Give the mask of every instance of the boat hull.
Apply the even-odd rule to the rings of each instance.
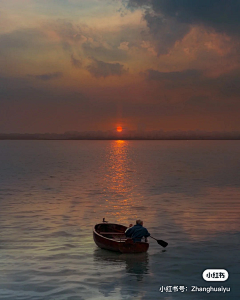
[[[131,239],[126,238],[124,233],[127,228],[127,227],[122,225],[103,222],[105,223],[100,223],[95,225],[93,229],[93,238],[97,246],[103,249],[119,252],[124,253],[138,253],[147,252],[149,245],[147,242],[135,242]]]

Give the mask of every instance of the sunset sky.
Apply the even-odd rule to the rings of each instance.
[[[240,0],[8,0],[0,0],[0,133],[20,132],[34,133],[97,130],[112,130],[120,126],[127,130],[177,130],[240,131]]]

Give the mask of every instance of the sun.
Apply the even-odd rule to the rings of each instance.
[[[117,127],[117,132],[122,132],[122,127],[120,126]]]

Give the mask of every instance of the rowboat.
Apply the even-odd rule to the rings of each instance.
[[[97,246],[103,249],[124,253],[138,253],[147,252],[149,247],[149,243],[145,242],[135,242],[130,238],[126,238],[125,233],[127,227],[123,225],[112,223],[106,222],[103,218],[103,222],[95,225],[93,229],[93,238]]]

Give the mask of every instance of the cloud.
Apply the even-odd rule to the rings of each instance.
[[[156,13],[165,17],[172,18],[176,19],[179,23],[192,24],[199,24],[211,27],[218,31],[229,33],[235,33],[240,34],[240,27],[239,29],[240,22],[239,14],[240,6],[240,0],[231,0],[227,1],[223,0],[193,0],[195,1],[189,0],[128,0],[128,7],[151,7],[152,11]]]
[[[100,60],[105,61],[120,61],[126,59],[126,51],[122,51],[121,49],[118,49],[119,44],[121,43],[123,38],[122,35],[125,36],[125,31],[127,31],[127,38],[132,39],[133,36],[136,36],[136,31],[139,29],[133,28],[129,28],[124,31],[123,27],[115,29],[113,33],[111,28],[105,29],[101,29],[89,26],[85,24],[79,24],[76,22],[72,22],[60,19],[58,20],[45,23],[42,29],[49,38],[50,42],[54,41],[56,44],[60,44],[64,51],[70,54],[81,55],[82,59],[85,57],[95,57]],[[76,61],[72,60],[73,65],[76,66]],[[120,37],[117,33],[116,35],[116,30],[121,33]]]
[[[63,76],[62,72],[56,72],[52,73],[48,73],[37,75],[29,75],[29,76],[39,80],[45,81],[49,81],[50,80],[59,78]]]
[[[90,42],[87,42],[82,45],[82,50],[83,48],[84,55],[89,56],[96,57],[100,60],[116,61],[122,61],[126,60],[126,51],[123,51],[117,48],[118,47],[108,48],[106,47],[101,45],[97,47],[93,47]]]
[[[28,28],[29,29],[21,29],[6,33],[0,35],[0,53],[4,53],[9,51],[10,50],[23,50],[27,49],[31,47],[40,47],[42,42],[45,37],[45,35],[40,31],[41,30]]]
[[[205,85],[210,87],[213,88],[217,88],[221,94],[225,99],[226,103],[229,103],[231,106],[231,98],[237,99],[237,104],[240,104],[239,100],[240,92],[240,68],[227,73],[222,75],[216,78],[211,79],[204,82]]]
[[[120,76],[128,71],[124,69],[124,65],[117,63],[108,63],[92,58],[92,62],[87,68],[90,73],[95,77],[97,78],[102,77],[114,76],[115,75]]]
[[[122,42],[118,48],[118,49],[127,51],[128,49],[129,51],[129,45],[128,47],[129,43],[130,42]]]
[[[72,65],[76,68],[81,68],[82,64],[83,63],[79,60],[75,58],[74,57],[73,53],[71,56],[71,61]]]
[[[97,115],[97,112],[92,113],[92,105],[89,101],[87,96],[80,90],[65,88],[62,86],[52,88],[48,85],[42,84],[38,81],[33,82],[29,76],[23,78],[2,76],[0,75],[0,103],[1,107],[0,114],[0,124],[2,132],[49,132],[47,131],[60,132],[68,130],[66,129],[83,128],[87,129],[88,128],[83,126],[89,126],[92,114]],[[98,106],[98,113],[100,111]]]
[[[235,107],[240,105],[236,99],[239,99],[240,91],[240,69],[234,70],[216,77],[209,77],[205,75],[202,71],[194,69],[189,69],[180,71],[172,72],[161,72],[152,69],[148,69],[144,74],[146,79],[153,82],[158,81],[163,84],[163,85],[166,90],[173,91],[174,89],[183,91],[183,90],[187,91],[188,98],[181,101],[186,102],[190,99],[188,103],[190,105],[210,105],[210,99],[215,98],[217,102],[213,105],[214,107],[217,103],[220,107],[220,105]],[[190,93],[193,94],[193,96],[190,96]],[[177,97],[180,98],[180,93]]]
[[[158,55],[163,54],[167,54],[172,47],[174,46],[175,42],[182,39],[190,30],[190,26],[187,24],[178,24],[177,21],[172,18],[166,19],[161,16],[159,16],[150,12],[149,12],[145,14],[145,19],[147,23],[147,25],[154,40],[157,49]]]
[[[206,28],[214,30],[219,33],[223,34],[227,34],[231,36],[239,36],[240,32],[240,20],[239,16],[240,6],[240,0],[231,0],[227,1],[221,0],[170,0],[127,0],[127,7],[131,9],[142,8],[144,9],[144,18],[146,21],[151,35],[154,40],[158,54],[166,54],[174,45],[176,41],[180,41],[190,30],[194,26],[203,26]]]
[[[188,89],[194,86],[198,89],[206,78],[204,76],[201,71],[194,69],[189,69],[181,71],[169,72],[160,72],[156,70],[150,69],[149,69],[145,72],[145,76],[147,80],[152,81],[158,81],[162,83],[167,90],[182,89]]]
[[[59,42],[63,44],[62,45],[63,49],[67,51],[71,51],[73,46],[77,46],[78,47],[88,39],[85,36],[86,32],[84,33],[83,31],[88,31],[88,27],[86,26],[81,26],[72,22],[64,20],[65,19],[57,19],[59,20],[51,21],[47,22],[42,25],[42,29],[51,41]]]
[[[184,81],[188,79],[192,79],[199,80],[202,72],[198,70],[192,69],[185,70],[181,71],[171,72],[160,72],[156,70],[150,69],[148,69],[146,73],[146,76],[148,80],[161,80],[180,81]]]
[[[231,34],[240,33],[239,25],[240,25],[239,11],[240,9],[240,0],[231,0],[227,1],[223,0],[193,0],[151,0],[153,11],[164,14],[165,16],[172,17],[181,23],[196,24],[204,25],[213,28],[217,31],[226,33]]]

